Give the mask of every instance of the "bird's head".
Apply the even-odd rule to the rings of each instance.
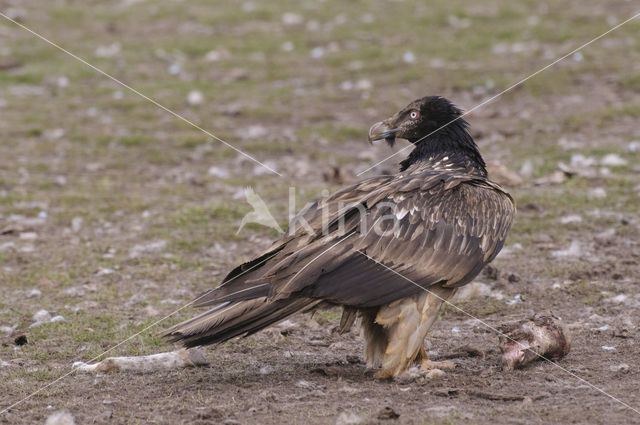
[[[462,111],[447,99],[439,96],[428,96],[412,102],[393,116],[375,124],[369,129],[369,142],[384,139],[392,147],[396,138],[403,138],[415,144],[454,120],[463,125],[467,124],[461,119],[456,119],[462,115]]]

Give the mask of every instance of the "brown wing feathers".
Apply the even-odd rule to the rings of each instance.
[[[514,202],[505,191],[487,179],[484,163],[462,119],[451,124],[451,117],[459,117],[461,111],[441,97],[427,97],[410,104],[410,109],[420,105],[422,122],[404,124],[409,114],[401,113],[372,127],[369,134],[371,140],[403,137],[417,145],[405,161],[399,174],[366,179],[317,202],[299,215],[294,221],[302,220],[309,225],[292,226],[265,254],[232,270],[219,287],[205,293],[194,302],[194,306],[209,306],[213,308],[197,317],[167,330],[166,335],[189,346],[221,342],[236,336],[251,334],[290,315],[326,302],[344,305],[349,313],[340,327],[347,328],[353,320],[355,309],[375,308],[411,295],[437,284],[453,288],[468,283],[502,248],[515,214]],[[437,129],[445,122],[452,125]]]
[[[513,204],[507,194],[494,186],[470,177],[415,174],[409,178],[390,181],[389,177],[367,181],[353,189],[363,195],[363,202],[369,215],[367,227],[360,229],[360,216],[352,216],[347,222],[345,235],[323,235],[319,232],[322,203],[308,211],[306,219],[317,232],[313,238],[305,232],[284,236],[288,240],[277,248],[233,270],[222,285],[204,296],[196,305],[212,305],[231,301],[229,308],[202,315],[166,332],[174,340],[183,339],[185,344],[194,345],[220,342],[236,336],[254,332],[323,300],[354,307],[369,307],[385,304],[421,291],[417,286],[355,251],[359,250],[425,288],[437,283],[444,283],[448,286],[462,286],[474,277],[500,250],[513,217]],[[390,210],[374,208],[379,202],[394,203],[402,216],[395,231],[376,232],[373,227]],[[338,213],[337,204],[354,200],[353,192],[346,190],[324,201],[332,204],[334,214]],[[394,222],[387,220],[385,224],[390,227]],[[501,217],[495,211],[505,211]],[[364,186],[372,191],[359,190]]]

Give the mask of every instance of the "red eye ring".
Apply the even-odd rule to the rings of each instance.
[[[415,110],[410,112],[409,117],[412,119],[417,119],[419,116],[419,112]]]

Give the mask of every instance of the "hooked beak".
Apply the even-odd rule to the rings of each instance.
[[[399,128],[391,128],[389,121],[390,120],[387,120],[376,123],[370,128],[368,138],[369,143],[371,144],[375,141],[384,139],[391,146],[393,146],[395,139],[395,133],[403,129]]]

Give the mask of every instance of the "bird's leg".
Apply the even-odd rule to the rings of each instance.
[[[379,378],[395,378],[408,371],[411,366],[418,358],[427,360],[421,363],[428,366],[429,362],[423,344],[425,336],[437,318],[442,304],[454,293],[455,289],[440,287],[432,287],[428,292],[415,295],[395,302],[381,308],[375,319],[376,323],[383,326],[386,333],[386,346],[382,363],[382,370],[378,371],[375,376]],[[440,365],[445,368],[452,365]]]
[[[445,370],[452,370],[457,367],[458,363],[451,361],[446,360],[444,361],[433,361],[429,360],[426,350],[423,345],[420,350],[416,359],[416,361],[420,366],[421,371],[426,372],[436,369]]]

